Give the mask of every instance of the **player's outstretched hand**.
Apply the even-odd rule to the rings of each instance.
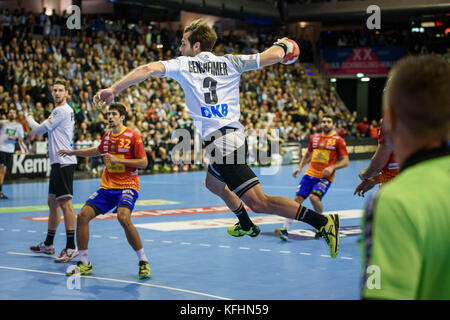
[[[103,108],[108,105],[113,101],[115,94],[113,89],[111,88],[106,88],[108,89],[103,89],[101,90],[94,96],[93,101],[95,106],[99,106],[102,108]]]
[[[365,180],[360,183],[356,188],[354,192],[354,196],[355,195],[357,194],[359,196],[364,197],[365,193],[373,188],[376,184],[375,182],[370,179],[371,180]]]

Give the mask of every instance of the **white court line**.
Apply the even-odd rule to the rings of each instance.
[[[176,291],[197,295],[224,300],[232,300],[228,298],[212,295],[205,293],[194,291],[177,288],[171,287],[152,284],[124,280],[108,278],[99,277],[91,276],[92,275],[85,276],[81,275],[80,277],[88,279],[92,279],[108,281],[115,282],[123,283],[140,285],[142,286],[158,288]],[[0,266],[0,270],[1,269],[30,272],[47,274],[54,275],[63,276],[68,277],[64,273],[60,273],[44,271],[40,270],[29,269],[10,267],[4,266]]]
[[[292,252],[290,251],[280,251],[280,253],[289,254]]]
[[[41,254],[22,253],[18,252],[7,252],[8,254],[15,255],[29,256],[40,257],[55,259],[57,258],[57,257],[53,255]]]
[[[259,251],[268,252],[272,251],[270,250],[272,249],[266,249],[263,248],[259,249]]]
[[[230,248],[230,246],[226,245],[219,245],[220,248]]]
[[[311,253],[301,252],[298,254],[303,255],[313,255]]]
[[[244,250],[250,250],[250,248],[246,247],[239,247],[239,249]]]

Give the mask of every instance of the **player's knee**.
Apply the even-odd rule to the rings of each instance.
[[[120,210],[117,213],[117,218],[120,224],[124,227],[126,227],[131,224],[131,219],[130,214],[124,211]]]
[[[77,216],[77,224],[79,224],[88,223],[90,220],[90,215],[86,210],[82,210]]]

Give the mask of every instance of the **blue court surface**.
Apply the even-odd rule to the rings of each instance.
[[[149,175],[141,176],[140,198],[132,219],[140,234],[151,268],[151,279],[138,280],[138,260],[114,214],[90,222],[89,260],[93,263],[94,272],[87,276],[69,278],[64,275],[69,263],[58,264],[53,261],[66,244],[64,224],[60,223],[55,239],[56,254],[52,256],[35,254],[29,250],[30,246],[45,240],[46,230],[48,182],[33,182],[3,186],[4,192],[10,199],[0,201],[0,300],[34,299],[95,300],[276,300],[329,299],[348,300],[359,299],[361,261],[358,243],[361,214],[366,200],[353,195],[353,191],[359,181],[357,173],[369,164],[367,160],[351,162],[348,167],[337,171],[335,179],[323,201],[325,212],[337,212],[341,214],[341,243],[338,258],[331,259],[325,240],[313,240],[314,232],[309,225],[299,222],[293,223],[290,239],[285,243],[273,234],[274,228],[282,226],[284,218],[272,215],[248,213],[263,232],[256,238],[245,237],[233,238],[225,230],[237,221],[233,213],[227,211],[222,200],[210,193],[202,183],[206,172]],[[301,174],[295,180],[291,175],[296,166],[281,166],[276,174],[267,175],[272,168],[255,168],[265,193],[293,198]],[[75,180],[73,203],[77,214],[85,201],[99,187],[100,179]],[[304,205],[313,208],[307,200]]]

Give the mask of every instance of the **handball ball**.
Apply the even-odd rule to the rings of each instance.
[[[285,56],[281,62],[283,64],[288,65],[296,62],[299,56],[300,51],[299,47],[296,42],[290,39],[288,39],[287,47],[287,51]]]

